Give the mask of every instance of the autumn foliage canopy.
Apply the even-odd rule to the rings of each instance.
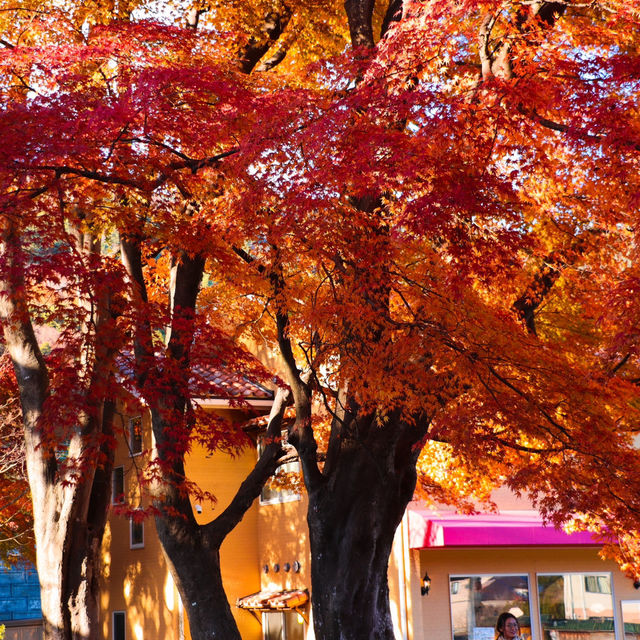
[[[292,379],[307,371],[301,390],[310,389],[332,431],[323,438],[311,431],[312,416],[299,416],[291,441],[298,446],[308,483],[336,469],[342,444],[358,438],[384,448],[366,429],[401,423],[419,460],[419,488],[428,498],[468,508],[500,482],[532,495],[550,520],[618,535],[623,546],[610,549],[631,574],[640,572],[640,461],[633,442],[640,425],[638,206],[640,190],[640,13],[632,0],[581,2],[445,0],[386,2],[250,2],[171,5],[136,3],[33,3],[3,10],[0,61],[0,221],[7,237],[16,238],[11,268],[23,273],[22,295],[37,323],[61,325],[63,335],[52,371],[47,432],[58,439],[60,423],[74,427],[75,396],[88,403],[86,371],[73,366],[95,348],[91,309],[106,291],[111,297],[108,346],[114,372],[116,353],[158,353],[168,342],[167,330],[184,334],[183,355],[197,335],[220,362],[233,358],[248,370],[234,344],[265,344],[279,350]],[[173,266],[201,259],[206,275],[194,314],[179,317],[168,301]],[[121,240],[137,248],[146,291],[136,288],[135,268],[120,265]],[[150,397],[160,392],[152,374],[136,377],[137,392]],[[101,250],[81,255],[76,251],[78,234],[94,238]],[[235,446],[235,439],[210,425],[211,446]],[[173,434],[184,451],[195,432],[187,415],[187,429]],[[153,344],[140,347],[139,326],[147,325]],[[101,395],[114,396],[108,376]]]

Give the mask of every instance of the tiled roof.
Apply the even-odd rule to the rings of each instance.
[[[201,361],[192,364],[192,376],[190,382],[190,393],[193,398],[206,399],[272,400],[275,393],[264,386],[241,373],[235,371],[225,364],[217,362],[205,363]],[[129,352],[120,354],[117,360],[118,369],[123,378],[132,380],[134,376],[133,355]]]
[[[192,394],[197,397],[222,398],[265,399],[272,399],[274,394],[267,388],[243,375],[234,372],[227,365],[213,365],[194,364],[192,368],[193,376],[190,382]]]

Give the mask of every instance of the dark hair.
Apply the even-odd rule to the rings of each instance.
[[[503,612],[498,618],[496,623],[495,634],[496,640],[504,632],[505,624],[508,619],[512,619],[515,620],[518,626],[518,636],[520,633],[520,626],[516,616],[511,613],[507,612]]]

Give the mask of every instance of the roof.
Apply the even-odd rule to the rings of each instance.
[[[208,363],[202,359],[192,363],[192,374],[189,384],[189,390],[192,397],[199,399],[217,399],[258,400],[273,400],[274,392],[243,374],[233,370],[229,365],[211,359]],[[120,374],[125,378],[133,380],[134,374],[133,355],[129,352],[125,352],[118,357],[117,364]],[[256,370],[260,364],[256,359]]]
[[[296,590],[270,591],[261,591],[238,599],[236,603],[237,608],[265,611],[269,611],[288,610],[295,609],[306,604],[309,599],[309,595],[308,590],[294,589]]]
[[[478,546],[567,546],[602,545],[592,533],[583,531],[568,533],[551,525],[546,525],[538,512],[534,510],[518,511],[505,511],[498,513],[485,513],[470,515],[464,515],[453,512],[439,512],[423,508],[409,507],[408,511],[409,529],[409,546],[413,549]]]
[[[227,365],[218,364],[214,365],[194,364],[192,368],[193,377],[190,382],[190,389],[193,395],[199,397],[210,397],[254,399],[273,399],[274,393],[269,389],[241,374],[232,371]]]

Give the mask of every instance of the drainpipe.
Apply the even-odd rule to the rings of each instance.
[[[408,554],[407,513],[405,509],[399,528],[399,547],[396,551],[396,558],[398,569],[399,612],[399,623],[401,636],[401,640],[408,640],[408,621],[406,571],[405,568],[406,559]]]

